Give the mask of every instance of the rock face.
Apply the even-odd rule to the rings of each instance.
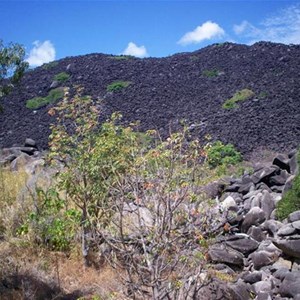
[[[209,247],[208,256],[213,264],[223,263],[235,270],[238,275],[238,280],[228,285],[236,299],[300,299],[300,268],[298,263],[300,258],[300,211],[296,211],[290,214],[287,219],[281,222],[275,219],[275,213],[276,205],[282,194],[278,187],[284,186],[295,177],[293,173],[296,154],[294,151],[290,156],[278,155],[273,159],[273,164],[256,170],[250,177],[246,175],[241,178],[228,180],[228,186],[222,186],[225,192],[222,196],[219,205],[221,213],[220,217],[215,216],[222,226],[213,225],[220,231],[216,243]],[[232,207],[237,214],[232,217]],[[220,232],[225,227],[227,231]],[[246,182],[248,187],[244,188]],[[241,199],[241,201],[234,200]]]
[[[0,148],[10,147],[14,144],[21,144],[28,135],[37,141],[42,150],[48,146],[49,124],[55,121],[55,116],[50,116],[47,112],[51,105],[34,111],[27,109],[25,105],[27,100],[39,96],[47,96],[50,89],[60,86],[70,87],[79,84],[85,87],[85,92],[101,103],[103,119],[115,111],[120,111],[126,122],[141,120],[140,130],[159,129],[163,136],[169,134],[169,123],[173,124],[175,131],[179,120],[186,119],[193,135],[202,137],[208,133],[215,139],[219,139],[226,143],[232,143],[245,154],[261,147],[267,147],[276,151],[280,151],[297,147],[300,141],[299,117],[300,111],[299,99],[300,91],[299,71],[300,67],[300,45],[286,45],[261,42],[250,46],[227,43],[207,47],[191,53],[183,53],[164,58],[130,58],[121,60],[111,55],[93,54],[62,59],[53,67],[42,66],[26,73],[19,86],[7,97],[0,100],[5,109],[0,119]],[[227,110],[222,108],[222,104],[236,92],[245,88],[250,89],[255,93],[254,97],[239,104],[237,108]],[[120,80],[132,82],[127,88],[114,92],[107,92],[107,85]],[[67,82],[54,82],[54,76],[61,72],[66,72],[71,76]],[[285,171],[289,171],[285,166],[287,158],[277,157],[273,164]],[[213,76],[207,75],[209,70],[217,70]]]

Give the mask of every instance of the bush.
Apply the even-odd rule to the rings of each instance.
[[[185,295],[197,290],[202,283],[199,276],[205,256],[198,254],[205,251],[206,243],[200,233],[204,225],[190,226],[194,218],[187,208],[190,204],[199,203],[203,200],[203,196],[195,193],[202,179],[210,174],[206,164],[202,165],[198,162],[203,161],[203,151],[198,140],[188,142],[188,132],[187,128],[180,132],[173,134],[163,142],[156,131],[148,131],[146,135],[134,132],[134,124],[127,127],[119,125],[120,115],[114,114],[106,123],[98,124],[98,112],[90,97],[82,99],[80,90],[72,99],[60,102],[57,108],[57,122],[53,125],[50,140],[50,158],[55,162],[57,158],[66,164],[57,177],[58,188],[66,193],[68,199],[81,213],[81,231],[82,253],[86,265],[92,265],[89,254],[93,247],[108,247],[112,250],[103,254],[109,263],[126,271],[126,288],[133,296],[142,295],[145,290],[151,290],[156,299],[163,299],[163,295],[168,295],[168,299],[182,299],[176,293],[180,290]],[[191,278],[195,279],[192,285],[185,285]],[[194,249],[200,250],[195,254]]]
[[[235,93],[232,98],[226,100],[223,105],[222,107],[225,109],[232,109],[238,107],[237,102],[244,101],[253,97],[256,94],[251,90],[247,89],[243,89]]]
[[[291,189],[286,192],[283,196],[282,200],[278,203],[276,210],[277,215],[278,219],[282,220],[288,217],[289,214],[297,210],[300,210],[300,173],[299,173],[294,180],[293,184]],[[299,150],[297,155],[298,165],[300,165],[300,152]]]
[[[46,97],[36,97],[29,100],[27,100],[26,105],[27,108],[32,109],[38,109],[47,105],[51,103],[54,103],[59,100],[63,98],[64,94],[64,88],[60,88],[62,87],[51,90],[49,93]]]
[[[116,81],[112,83],[107,86],[107,91],[109,92],[113,92],[118,91],[129,86],[132,82],[128,81]]]
[[[220,166],[225,166],[234,165],[242,161],[242,157],[241,153],[237,151],[233,145],[231,144],[224,145],[221,141],[217,141],[211,145],[206,146],[207,156],[207,160],[209,165],[214,168]]]
[[[43,244],[51,250],[56,250],[65,251],[70,250],[71,243],[74,242],[74,238],[80,224],[80,213],[77,209],[68,208],[67,202],[59,197],[59,195],[56,190],[52,188],[45,192],[41,189],[37,189],[37,196],[35,200],[35,210],[30,213],[26,222],[20,226],[17,232],[20,235],[29,235],[35,242]]]
[[[42,68],[46,70],[48,70],[52,68],[53,68],[58,65],[58,62],[56,61],[52,61],[54,62],[50,62],[42,65]]]
[[[54,80],[57,81],[62,82],[67,81],[70,77],[70,75],[65,72],[60,72],[62,73],[59,73],[54,76]]]
[[[219,71],[217,69],[214,69],[210,70],[204,70],[202,73],[203,76],[211,78],[213,77],[217,77],[219,75]]]
[[[133,56],[127,55],[120,55],[116,56],[111,56],[111,59],[118,60],[129,60],[134,58]]]

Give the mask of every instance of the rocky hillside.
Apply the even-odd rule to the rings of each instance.
[[[121,111],[126,122],[140,120],[142,130],[155,128],[160,129],[163,135],[167,135],[171,124],[175,129],[181,119],[185,119],[195,135],[202,137],[207,134],[226,143],[233,143],[245,154],[260,148],[266,148],[278,151],[286,151],[298,146],[300,139],[300,82],[299,78],[300,60],[300,45],[286,45],[261,42],[250,46],[227,43],[213,45],[191,53],[183,53],[164,58],[149,58],[143,59],[97,54],[66,58],[38,68],[26,73],[19,87],[8,97],[1,100],[4,107],[4,113],[0,115],[0,148],[22,143],[28,137],[35,139],[40,148],[47,148],[47,141],[49,133],[49,124],[56,120],[47,113],[53,103],[36,110],[26,108],[26,101],[37,96],[45,97],[53,87],[80,84],[85,87],[85,93],[90,95],[97,101],[102,101],[103,118],[114,111]],[[238,102],[236,108],[226,109],[221,106],[237,92],[244,89],[252,90],[253,94],[247,100]],[[71,76],[67,80],[54,82],[54,76],[64,71]],[[126,82],[128,86],[119,89],[109,88],[116,81]]]

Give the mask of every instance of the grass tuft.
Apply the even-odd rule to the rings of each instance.
[[[212,69],[210,70],[204,70],[202,73],[203,76],[210,78],[217,77],[219,75],[219,71],[216,69]]]
[[[54,80],[59,82],[63,82],[67,81],[70,77],[70,75],[65,72],[60,72],[62,73],[59,73],[54,76]]]
[[[52,61],[54,62],[50,62],[42,65],[42,68],[46,70],[48,70],[52,68],[53,68],[58,65],[58,62],[56,61]]]
[[[133,56],[127,55],[119,55],[115,56],[111,56],[111,59],[116,60],[129,60],[134,58]]]
[[[252,98],[255,94],[252,90],[248,89],[242,89],[234,94],[232,98],[226,100],[223,105],[222,107],[225,109],[231,109],[236,108],[238,107],[237,102],[245,101],[246,100]]]
[[[128,87],[128,86],[133,83],[130,81],[116,81],[112,83],[107,86],[107,91],[109,92],[113,92],[121,90],[124,88]]]
[[[60,87],[50,91],[48,95],[45,97],[36,97],[26,101],[26,107],[29,109],[34,109],[32,110],[38,109],[47,105],[51,103],[54,103],[59,100],[63,98],[64,94],[64,88]]]

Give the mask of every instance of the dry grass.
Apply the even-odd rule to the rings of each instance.
[[[2,205],[8,205],[15,201],[20,191],[25,184],[28,176],[24,169],[23,169],[19,171],[10,171],[9,169],[0,167],[0,206],[2,209]]]
[[[17,171],[11,171],[8,169],[0,168],[0,236],[5,235],[11,236],[16,229],[21,219],[21,215],[24,215],[24,208],[18,200],[19,195],[26,185],[26,183],[28,176],[24,169]]]
[[[50,287],[54,286],[60,291],[60,295],[73,295],[77,294],[84,295],[79,299],[114,299],[123,300],[127,299],[122,293],[120,275],[122,275],[122,270],[115,270],[110,267],[105,265],[101,269],[97,270],[93,268],[86,268],[76,252],[71,254],[73,255],[68,256],[60,252],[51,252],[42,248],[34,247],[26,247],[18,241],[12,242],[4,242],[0,243],[0,284],[7,277],[18,274],[20,276],[25,275],[34,278],[36,278],[44,284]],[[22,292],[18,291],[18,286],[5,293],[6,298],[0,298],[1,299],[22,299]],[[29,293],[27,290],[23,293]]]

